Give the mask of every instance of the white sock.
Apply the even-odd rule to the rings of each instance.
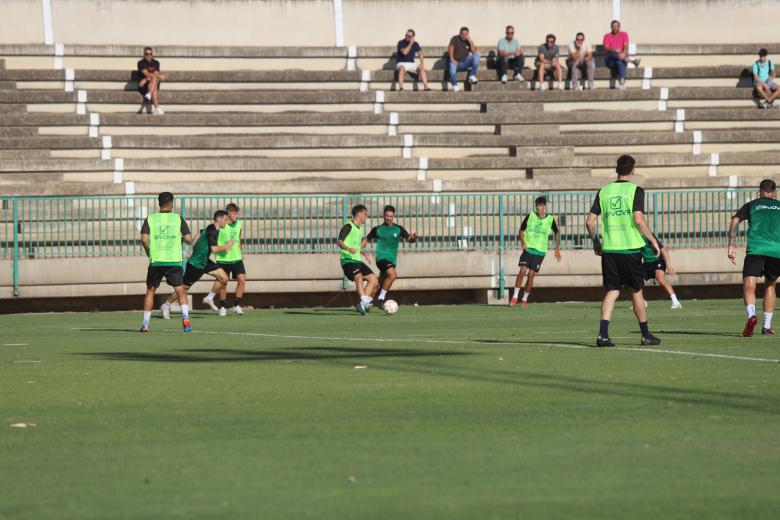
[[[150,101],[151,101],[152,96],[151,93],[147,93],[146,95],[145,93],[145,98]]]
[[[373,300],[373,298],[369,296],[366,295],[361,297],[361,302],[365,304],[370,304]]]
[[[185,320],[189,319],[189,315],[188,306],[187,304],[183,304],[179,306],[181,307],[182,319]]]
[[[386,290],[382,289],[379,294],[378,299],[381,300],[385,299],[387,292]]]
[[[514,299],[517,299],[519,295],[520,288],[515,287],[514,289],[513,296]]]
[[[161,305],[164,307],[169,308],[171,305],[172,304],[168,301],[166,301]]]
[[[143,314],[143,322],[148,324],[150,321],[152,312],[150,311],[144,311]]]
[[[773,313],[771,312],[764,312],[764,323],[763,328],[767,329],[771,328],[771,323],[773,315]]]
[[[672,294],[670,297],[673,304],[675,304],[679,303],[677,298],[676,295],[677,294]]]
[[[527,302],[528,298],[530,294],[529,292],[524,291],[523,298],[522,296],[522,301]]]
[[[756,309],[754,304],[749,304],[747,305],[746,306],[746,310],[748,318],[749,319],[755,316],[756,316]]]
[[[213,292],[209,292],[205,298],[203,299],[210,301],[211,301],[215,298],[216,294]]]

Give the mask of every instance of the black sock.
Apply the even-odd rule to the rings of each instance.
[[[599,335],[603,338],[605,338],[609,337],[608,332],[609,322],[610,324],[609,320],[601,320],[600,323]]]
[[[215,302],[218,308],[220,308],[224,307],[224,301],[222,300],[218,297],[216,297],[215,300]]]
[[[650,334],[647,321],[643,322],[640,322],[639,325],[643,336],[649,336]]]
[[[240,300],[242,300],[238,297],[234,297],[234,307],[240,306]]]

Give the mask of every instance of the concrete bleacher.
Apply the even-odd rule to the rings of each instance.
[[[734,45],[640,45],[641,68],[629,69],[628,91],[611,90],[608,70],[598,68],[596,91],[539,91],[529,68],[524,71],[526,81],[501,84],[483,62],[479,85],[459,93],[449,92],[443,69],[443,48],[427,48],[432,92],[416,92],[412,77],[405,92],[396,91],[391,47],[284,47],[160,47],[155,52],[171,81],[164,83],[161,93],[165,116],[142,114],[133,71],[141,50],[134,46],[65,46],[59,57],[51,45],[0,45],[0,187],[9,195],[154,193],[167,188],[182,193],[212,193],[218,180],[221,192],[270,193],[325,193],[569,189],[594,189],[610,176],[616,155],[628,152],[637,155],[641,183],[650,188],[751,186],[780,169],[780,110],[757,110],[747,70],[759,45]]]

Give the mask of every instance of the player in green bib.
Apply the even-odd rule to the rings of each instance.
[[[368,265],[363,262],[361,251],[363,240],[363,226],[367,219],[367,208],[361,204],[353,207],[351,212],[352,220],[346,223],[339,232],[337,243],[340,250],[340,261],[344,275],[351,281],[354,281],[359,300],[356,306],[357,311],[364,316],[368,312],[373,301],[373,296],[378,285],[378,281],[376,276]]]
[[[677,298],[673,287],[665,274],[674,275],[675,271],[670,258],[668,250],[659,239],[655,236],[658,247],[660,250],[660,255],[654,250],[652,244],[645,239],[645,244],[640,251],[642,255],[645,269],[644,279],[647,281],[654,279],[664,288],[669,295],[672,302],[671,310],[681,309],[682,305]]]
[[[596,196],[587,218],[586,226],[593,243],[595,255],[601,256],[602,276],[605,293],[602,303],[600,328],[596,343],[599,348],[615,346],[607,333],[615,303],[623,286],[632,291],[633,308],[642,332],[641,345],[659,345],[661,340],[650,333],[647,320],[647,311],[642,291],[644,283],[644,268],[641,250],[647,240],[656,254],[660,254],[658,245],[644,217],[645,201],[644,190],[631,182],[634,173],[635,159],[628,155],[621,155],[617,161],[617,180],[603,187]],[[596,226],[599,215],[602,221],[602,240],[598,238]]]
[[[380,271],[379,282],[379,293],[376,300],[377,306],[382,308],[388,293],[397,277],[396,267],[399,244],[402,239],[410,243],[416,242],[417,236],[415,232],[410,233],[400,225],[393,223],[396,211],[392,205],[386,205],[383,211],[383,224],[374,227],[362,241],[361,247],[365,248],[370,241],[376,241],[376,264]]]
[[[527,280],[521,304],[525,308],[528,304],[528,298],[532,289],[534,280],[539,271],[548,249],[549,238],[550,232],[554,233],[555,241],[554,255],[557,262],[561,261],[560,246],[560,233],[556,222],[553,216],[546,213],[547,199],[541,195],[535,199],[535,211],[527,215],[521,224],[519,235],[522,252],[519,263],[520,269],[515,282],[514,291],[509,303],[510,308],[518,303],[519,290],[523,287],[522,283],[527,272]]]
[[[225,210],[228,215],[228,224],[219,230],[217,245],[221,248],[219,252],[215,253],[216,264],[226,272],[228,276],[237,281],[232,310],[234,314],[243,315],[244,313],[240,303],[245,291],[246,281],[246,271],[242,254],[242,231],[243,225],[239,218],[239,207],[234,203],[229,203]],[[227,284],[222,285],[217,279],[214,284],[211,291],[204,297],[203,302],[222,315],[226,312],[222,306],[217,306],[214,302],[214,298],[218,293],[222,303],[227,301]],[[222,248],[231,241],[233,245],[229,248]]]
[[[777,199],[776,183],[769,179],[761,181],[759,188],[759,197],[742,206],[731,220],[729,231],[728,258],[736,265],[736,244],[737,228],[742,221],[748,221],[747,250],[743,267],[743,295],[748,319],[742,335],[748,337],[753,335],[753,330],[757,324],[756,309],[756,288],[758,278],[763,276],[765,280],[763,303],[764,318],[762,330],[762,334],[774,334],[775,332],[771,325],[776,299],[776,282],[780,274],[780,203]]]
[[[213,253],[218,253],[230,249],[233,244],[232,240],[222,246],[217,246],[219,230],[227,225],[228,215],[225,211],[219,210],[213,214],[213,222],[204,229],[194,244],[192,252],[185,267],[183,282],[185,295],[188,294],[190,288],[206,274],[212,276],[224,287],[228,280],[226,272],[210,258]],[[174,292],[161,307],[164,319],[169,319],[171,304],[176,301],[177,296]],[[219,306],[220,316],[225,316],[226,312],[221,300]]]
[[[193,329],[190,325],[186,293],[183,288],[182,249],[182,242],[189,244],[192,239],[188,225],[179,214],[173,212],[174,202],[174,196],[169,192],[163,192],[158,195],[159,211],[150,215],[144,220],[141,230],[141,243],[150,261],[146,281],[147,289],[144,301],[143,323],[140,332],[146,332],[150,330],[151,313],[154,306],[154,298],[156,290],[164,277],[169,285],[173,287],[182,311],[182,323],[184,332],[189,332]]]

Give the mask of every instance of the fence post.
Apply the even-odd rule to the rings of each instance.
[[[337,226],[337,234],[341,229],[344,223],[348,222],[351,214],[350,211],[348,199],[349,195],[344,195],[342,199],[342,223]],[[349,285],[349,281],[344,274],[342,277],[342,290],[347,290]],[[337,247],[337,251],[340,253],[341,250]]]
[[[18,199],[12,199],[13,211],[13,260],[12,273],[13,295],[16,297],[20,296],[19,277],[19,228],[18,205]]]
[[[186,205],[187,198],[182,196],[181,203],[181,217],[186,223],[187,219],[187,203]],[[182,254],[182,268],[185,269],[187,260],[187,245],[183,240],[181,244]],[[190,229],[192,235],[192,229]]]
[[[499,194],[499,272],[498,295],[499,299],[503,298],[505,287],[504,253],[505,245],[504,209],[504,194]]]
[[[653,213],[653,217],[652,230],[657,236],[659,235],[658,224],[658,208],[657,199],[658,193],[653,191],[652,195]]]

